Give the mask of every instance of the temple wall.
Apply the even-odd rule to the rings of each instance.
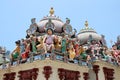
[[[4,69],[0,70],[0,80],[3,80],[3,74],[11,72],[16,72],[16,76],[15,80],[19,80],[18,76],[18,72],[22,70],[25,71],[23,70],[28,70],[34,68],[38,68],[39,70],[37,78],[37,80],[46,80],[44,76],[45,76],[43,73],[44,69],[43,71],[44,66],[51,66],[52,70],[52,74],[50,76],[49,80],[60,80],[59,77],[58,72],[58,68],[63,68],[69,70],[78,71],[80,72],[80,76],[82,76],[78,79],[80,80],[84,80],[83,75],[84,72],[88,72],[89,73],[89,77],[91,77],[87,80],[96,80],[96,76],[95,72],[91,69],[87,68],[89,67],[83,66],[78,66],[78,64],[66,63],[65,63],[61,61],[55,61],[47,59],[45,60],[39,60],[35,61],[32,63],[28,63],[22,64],[15,66],[13,66],[7,69]],[[120,80],[120,75],[119,77],[120,73],[120,67],[117,67],[105,62],[101,62],[97,61],[92,64],[94,65],[99,65],[99,69],[100,69],[98,72],[98,80],[105,80],[103,71],[103,67],[106,67],[114,69],[114,73],[115,71],[114,75],[115,79],[113,80]]]
[[[85,80],[83,78],[83,74],[84,72],[88,72],[89,69],[85,66],[78,66],[78,64],[74,64],[70,63],[67,64],[63,62],[59,61],[53,61],[48,59],[46,60],[39,60],[35,61],[32,63],[27,63],[18,65],[13,67],[13,66],[9,69],[0,70],[0,77],[1,75],[0,80],[3,80],[3,74],[6,73],[12,72],[16,72],[16,74],[17,76],[16,76],[15,80],[19,80],[18,76],[17,78],[18,74],[18,72],[22,70],[26,70],[34,68],[38,68],[39,70],[37,80],[46,80],[43,73],[43,67],[46,66],[51,66],[52,70],[52,74],[50,76],[49,80],[59,80],[58,69],[59,68],[63,68],[68,70],[79,71],[80,72],[80,76],[81,76],[80,80]]]
[[[120,66],[115,66],[106,62],[102,62],[104,61],[100,62],[102,61],[97,61],[92,64],[97,65],[99,65],[99,70],[100,68],[98,76],[99,80],[105,80],[103,69],[103,67],[108,67],[106,68],[114,69],[114,80],[120,80]],[[92,80],[94,79],[89,79]]]

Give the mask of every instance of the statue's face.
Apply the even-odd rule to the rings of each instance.
[[[52,35],[52,31],[50,29],[47,31],[48,35]]]
[[[113,46],[113,49],[116,50],[117,48],[117,46]]]
[[[66,23],[69,24],[70,22],[71,21],[67,20]]]

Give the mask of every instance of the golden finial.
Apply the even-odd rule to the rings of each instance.
[[[88,27],[88,21],[85,21],[85,26],[87,30]]]
[[[50,14],[51,17],[54,13],[54,10],[52,6],[49,12]]]

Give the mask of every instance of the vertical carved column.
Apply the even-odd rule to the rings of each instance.
[[[39,71],[38,68],[34,68],[32,69],[21,71],[18,72],[19,76],[18,75],[19,79],[20,80],[27,80],[25,79],[30,80],[37,80],[38,73],[37,72]]]
[[[37,80],[38,73],[36,73],[40,70],[37,68],[33,68],[32,71],[32,76],[34,77],[31,77],[35,80]]]
[[[19,80],[23,80],[27,79],[32,80],[32,78],[31,71],[29,70],[23,70],[25,71],[20,71],[18,72],[19,76],[18,75],[19,79]]]
[[[95,72],[96,76],[96,80],[98,80],[98,76],[99,66],[97,65],[93,65],[93,71]]]
[[[65,70],[65,80],[70,80],[71,79],[70,76],[71,78],[70,71],[69,70]]]
[[[52,75],[52,70],[51,66],[45,66],[44,69],[43,73],[45,76],[46,80],[48,80],[50,76],[51,73]]]
[[[114,76],[114,69],[110,69],[109,68],[108,73],[107,79],[109,80],[113,80],[114,79],[113,74]]]
[[[105,80],[107,80],[107,68],[105,67],[103,67],[104,77],[105,75]]]
[[[84,74],[83,72],[84,78],[83,76],[84,80],[88,80],[89,78],[89,74],[85,72]]]
[[[79,80],[79,77],[81,77],[80,74],[80,72],[78,71],[76,71],[76,79],[74,80]]]
[[[15,80],[15,77],[16,73],[14,72],[10,73],[6,73],[2,76],[4,76],[3,80]]]
[[[114,79],[114,75],[113,77],[114,73],[114,69],[106,68],[108,67],[103,67],[103,71],[105,76],[105,80],[113,80]]]
[[[63,68],[59,68],[58,71],[59,79],[62,80],[63,80],[65,76],[65,72]]]
[[[62,80],[79,80],[80,74],[80,72],[78,71],[74,71],[61,68],[59,68],[58,71],[59,79]]]

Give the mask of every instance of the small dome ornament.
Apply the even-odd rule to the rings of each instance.
[[[53,16],[54,12],[54,10],[52,6],[49,12],[50,14],[50,16]]]
[[[88,29],[88,21],[85,21],[85,28]]]

